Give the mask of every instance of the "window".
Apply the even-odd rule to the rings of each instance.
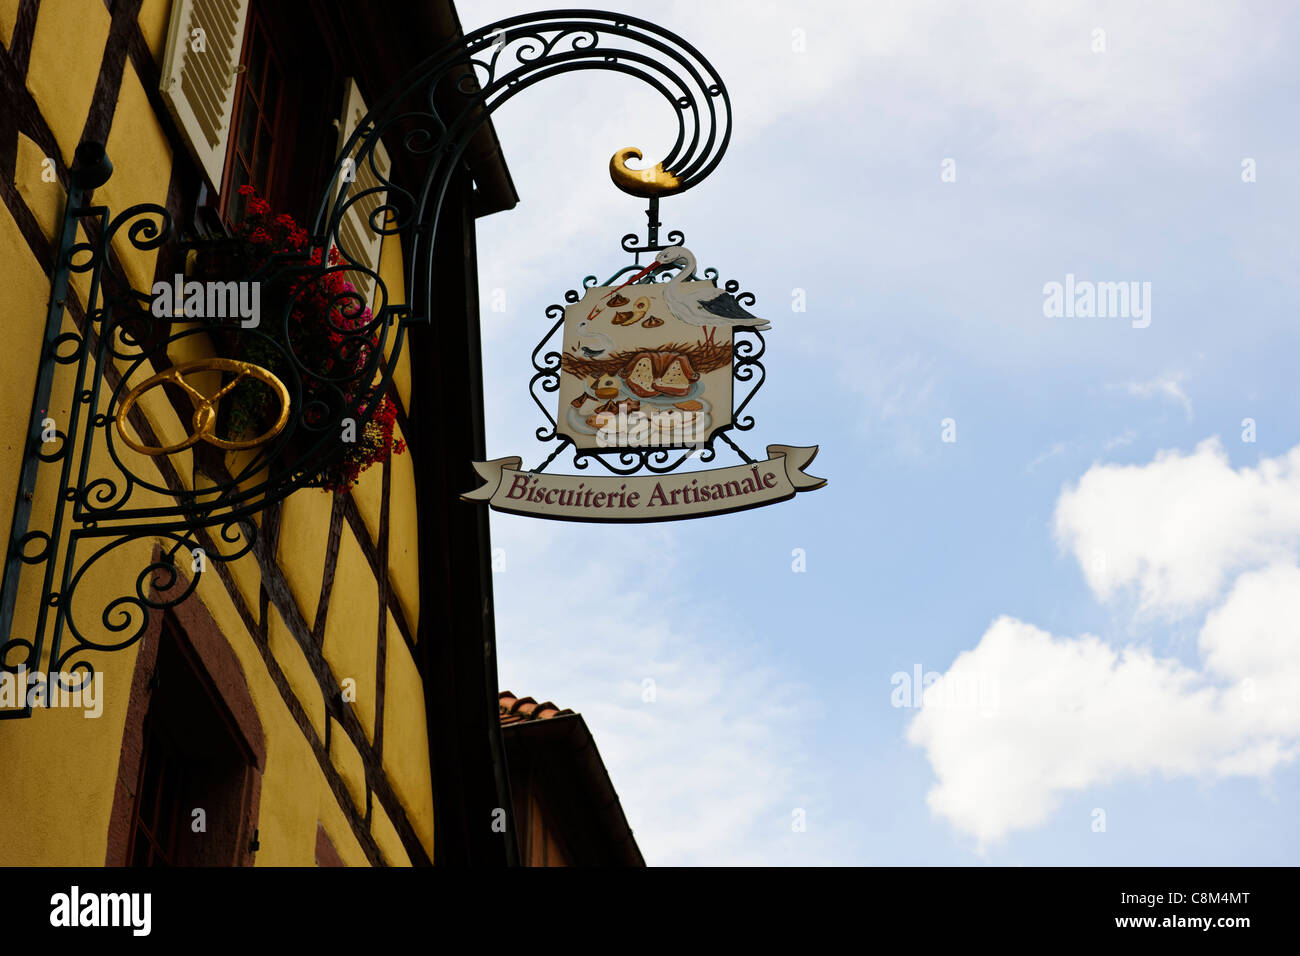
[[[140,776],[132,822],[129,866],[174,866],[178,864],[177,843],[181,815],[180,778],[185,769],[185,761],[177,752],[155,715],[150,714],[145,725],[145,746],[141,759]]]
[[[252,796],[254,758],[226,705],[175,622],[169,618],[163,623],[143,727],[143,743],[127,840],[127,863],[132,866],[239,865],[250,861],[248,846],[254,836]]]
[[[242,217],[247,200],[238,193],[240,186],[251,185],[277,213],[287,213],[306,226],[331,178],[340,130],[340,104],[346,100],[339,28],[323,5],[274,2],[270,0],[173,0],[160,93],[204,179],[197,191],[196,223],[202,235],[217,235]],[[200,44],[193,39],[200,34],[207,40]]]
[[[342,95],[341,82],[316,17],[296,6],[255,0],[249,8],[234,91],[230,130],[219,194],[220,215],[229,226],[242,216],[247,199],[238,194],[239,186],[250,185],[279,213],[287,212],[304,225],[331,173],[337,130],[338,105]]]
[[[225,169],[225,181],[221,188],[227,221],[233,221],[242,216],[245,200],[238,192],[239,186],[252,185],[262,197],[273,197],[277,142],[285,138],[280,118],[288,113],[284,108],[285,88],[281,59],[274,47],[266,21],[255,5],[248,18],[243,50],[240,79],[236,86],[231,137]]]

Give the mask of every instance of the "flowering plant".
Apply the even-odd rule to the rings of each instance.
[[[323,397],[328,381],[341,389],[348,406],[357,403],[370,383],[362,373],[381,344],[373,315],[343,269],[329,269],[301,278],[291,278],[287,285],[287,324],[277,320],[260,329],[266,336],[236,335],[229,345],[235,356],[282,375],[288,351],[302,364],[304,418],[311,425],[315,398]],[[366,404],[358,405],[359,416],[368,418],[364,427],[342,435],[343,455],[317,476],[321,487],[335,492],[349,489],[369,466],[405,451],[405,442],[394,436],[397,408],[386,394],[368,417]],[[267,265],[276,254],[309,252],[310,235],[288,214],[276,215],[250,185],[238,188],[247,205],[234,231],[235,255],[250,273]],[[231,391],[228,430],[234,436],[260,434],[277,410],[274,392],[262,382],[245,378]],[[343,261],[338,249],[331,247],[325,265],[338,267]],[[314,248],[308,254],[310,265],[321,266],[322,249]]]

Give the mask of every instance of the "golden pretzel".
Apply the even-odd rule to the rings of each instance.
[[[282,431],[287,423],[290,403],[288,390],[279,378],[266,369],[251,363],[232,359],[214,358],[184,363],[167,369],[147,379],[129,392],[117,412],[115,418],[118,434],[129,447],[142,454],[153,456],[175,453],[202,441],[225,450],[240,450],[255,447],[271,440]],[[182,443],[156,448],[140,445],[129,436],[126,427],[127,416],[145,391],[167,383],[175,384],[188,394],[195,406],[192,421],[193,432]],[[264,382],[275,390],[279,399],[280,411],[275,424],[265,433],[252,439],[235,441],[220,438],[213,434],[217,420],[216,404],[246,376]],[[238,374],[211,397],[205,396],[183,380],[187,374],[202,371],[230,371]]]

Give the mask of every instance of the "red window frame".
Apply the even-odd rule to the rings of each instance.
[[[220,190],[222,218],[231,225],[243,215],[245,199],[238,191],[241,185],[252,185],[261,196],[274,204],[281,189],[278,175],[281,146],[291,135],[288,120],[292,112],[284,103],[290,92],[283,67],[284,59],[277,49],[274,36],[258,6],[254,4],[248,15],[241,58],[241,69],[236,86],[226,161]]]

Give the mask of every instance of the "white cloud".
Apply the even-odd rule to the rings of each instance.
[[[1131,428],[1126,428],[1122,433],[1106,440],[1103,444],[1104,450],[1111,450],[1115,448],[1129,445],[1133,443],[1137,436],[1137,432]]]
[[[1033,472],[1042,464],[1050,460],[1064,455],[1069,448],[1071,443],[1059,440],[1054,442],[1045,450],[1033,458],[1026,466],[1026,472]]]
[[[1201,632],[1199,646],[1209,672],[1241,683],[1244,701],[1255,705],[1251,711],[1260,731],[1293,736],[1300,725],[1300,568],[1279,565],[1240,576],[1224,605],[1210,613]]]
[[[777,185],[796,168],[825,163],[833,202],[842,206],[848,186],[863,217],[899,187],[888,179],[897,164],[931,167],[937,184],[939,161],[955,143],[962,163],[1003,167],[998,178],[1061,178],[1068,168],[1098,163],[1100,142],[1109,136],[1126,151],[1139,142],[1186,162],[1221,115],[1206,105],[1238,80],[1243,62],[1264,63],[1281,47],[1270,23],[1281,14],[1266,8],[1245,17],[1226,7],[1204,6],[1190,19],[1180,4],[1063,3],[1027,16],[1021,3],[986,3],[966,8],[957,18],[947,3],[807,3],[796,9],[778,2],[721,3],[676,0],[656,6],[654,19],[700,49],[727,83],[735,118],[730,154],[718,172],[741,194],[782,196]],[[630,77],[585,73],[539,83],[494,115],[508,164],[528,209],[514,213],[508,224],[490,218],[480,228],[491,240],[479,257],[483,287],[510,289],[512,301],[526,302],[579,242],[593,235],[612,238],[642,223],[641,206],[612,189],[603,169],[615,148],[640,146],[651,163],[663,156],[676,136],[676,119],[657,94]],[[521,0],[493,0],[462,11],[467,28],[535,8]],[[821,130],[791,138],[788,127],[793,117],[826,119]],[[1107,31],[1108,52],[1091,53],[1092,31],[1100,25]],[[861,184],[859,164],[881,170]],[[709,213],[684,199],[671,208]],[[509,332],[498,322],[488,334]],[[668,226],[687,225],[668,216]]]
[[[1193,18],[1180,3],[1062,2],[1027,14],[1023,3],[990,1],[963,9],[960,17],[944,2],[864,3],[812,2],[793,9],[783,2],[748,2],[741,17],[732,3],[676,2],[663,5],[659,21],[682,34],[715,63],[736,99],[739,136],[753,136],[757,127],[779,122],[792,111],[820,107],[833,116],[865,117],[841,130],[848,137],[856,130],[871,142],[881,126],[907,138],[951,137],[954,123],[976,120],[986,132],[980,143],[1006,158],[1042,160],[1052,155],[1070,163],[1089,163],[1099,137],[1115,133],[1178,153],[1201,141],[1219,117],[1204,104],[1237,79],[1242,63],[1267,59],[1285,48],[1268,27],[1283,11],[1266,8],[1249,17],[1216,5],[1199,6]],[[1093,53],[1094,29],[1106,31],[1106,52]],[[807,52],[795,52],[796,30]]]
[[[925,750],[937,779],[927,799],[932,810],[986,847],[1013,831],[1043,824],[1067,794],[1142,775],[1221,777],[1265,775],[1300,754],[1300,533],[1300,447],[1252,468],[1233,469],[1218,441],[1211,438],[1189,455],[1166,451],[1142,466],[1095,465],[1057,500],[1056,528],[1059,539],[1074,550],[1097,597],[1107,600],[1125,587],[1138,588],[1140,608],[1187,612],[1219,599],[1225,580],[1236,577],[1225,598],[1204,618],[1194,666],[1138,646],[1114,647],[1095,636],[1057,637],[1012,617],[1002,617],[926,692],[926,705],[908,727],[907,739]],[[994,707],[982,698],[947,691],[973,686],[997,688]]]
[[[1174,401],[1183,407],[1188,421],[1192,421],[1193,415],[1192,403],[1182,385],[1185,376],[1180,374],[1162,376],[1145,382],[1131,382],[1121,386],[1110,386],[1114,388],[1121,388],[1131,395],[1140,398],[1162,397]]]
[[[1300,747],[1300,567],[1279,566],[1241,576],[1228,600],[1210,616],[1201,634],[1202,668],[1192,668],[1137,647],[1112,648],[1096,637],[1059,638],[1009,616],[995,620],[972,651],[963,653],[926,694],[926,705],[908,727],[907,740],[925,750],[937,779],[927,798],[931,809],[986,848],[1012,832],[1044,824],[1066,795],[1138,775],[1265,776],[1280,764],[1294,760]],[[996,707],[962,694],[944,695],[946,683],[997,687]]]
[[[1231,573],[1288,559],[1300,542],[1300,446],[1281,456],[1261,461],[1258,466],[1234,469],[1218,439],[1207,439],[1190,454],[1163,451],[1148,465],[1096,464],[1075,485],[1064,490],[1057,503],[1054,525],[1059,543],[1074,553],[1094,594],[1108,601],[1127,589],[1135,589],[1142,609],[1184,614],[1215,600]]]

